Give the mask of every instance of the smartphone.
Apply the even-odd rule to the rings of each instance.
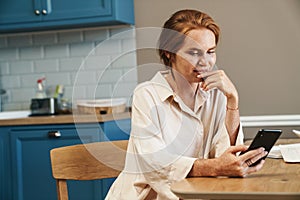
[[[278,139],[282,133],[282,130],[276,129],[263,129],[259,130],[249,147],[248,149],[240,154],[241,155],[251,150],[258,149],[256,148],[264,147],[265,151],[266,151],[269,153],[271,149]],[[267,156],[266,154],[266,156],[260,159],[254,163],[250,165],[250,167],[259,164],[261,160],[266,158]]]

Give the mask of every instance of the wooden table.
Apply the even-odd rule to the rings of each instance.
[[[251,199],[290,200],[300,200],[300,163],[286,163],[281,159],[271,159],[267,158],[263,168],[258,172],[251,174],[244,178],[213,177],[207,177],[187,178],[171,185],[171,190],[179,197],[183,199]]]

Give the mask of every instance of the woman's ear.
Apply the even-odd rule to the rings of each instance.
[[[170,54],[166,52],[165,51],[165,55],[169,60],[170,58]]]

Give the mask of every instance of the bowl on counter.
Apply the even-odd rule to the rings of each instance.
[[[81,100],[77,101],[77,107],[78,113],[85,114],[99,114],[104,115],[102,114],[120,113],[125,112],[126,108],[126,99],[124,98],[115,98],[111,99],[105,99],[85,100]]]
[[[299,137],[300,139],[300,130],[295,130],[294,128],[293,133]]]

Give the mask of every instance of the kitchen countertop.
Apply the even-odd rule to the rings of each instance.
[[[109,121],[125,119],[127,119],[131,117],[130,112],[124,112],[122,113],[118,113],[101,115],[87,114],[69,114],[42,116],[34,116],[21,118],[9,119],[0,119],[0,126],[31,125],[53,124],[64,124],[83,123],[104,122]]]

